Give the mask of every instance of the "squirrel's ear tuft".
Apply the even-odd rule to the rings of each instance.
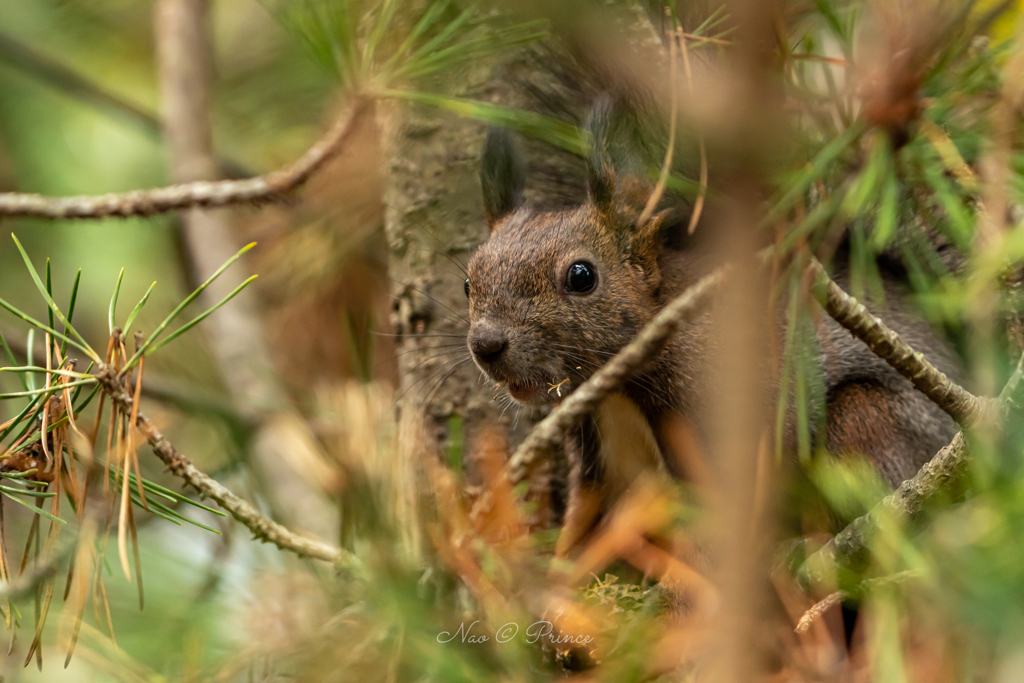
[[[587,158],[588,166],[588,189],[590,198],[600,211],[611,207],[615,190],[615,174],[609,150],[610,138],[615,112],[611,97],[606,94],[597,99],[587,116],[584,127],[590,135],[590,152]]]
[[[492,231],[499,220],[519,207],[522,203],[525,180],[525,162],[518,139],[512,131],[492,126],[487,135],[482,158],[481,177],[486,217],[489,227]]]

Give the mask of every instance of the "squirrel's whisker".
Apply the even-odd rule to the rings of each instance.
[[[586,367],[588,372],[595,371],[599,366],[576,352],[588,351],[598,354],[610,356],[614,355],[600,350],[555,343],[549,343],[553,347],[562,350],[568,358],[572,359]],[[671,411],[681,415],[679,410],[673,406],[671,402],[660,393],[650,378],[643,373],[638,373],[628,380],[647,390],[648,394]],[[584,380],[589,379],[577,370],[573,370]]]
[[[400,352],[382,360],[374,366],[375,369],[386,363],[396,360],[402,356],[423,351],[430,351],[442,349],[451,349],[450,354],[465,346],[464,344],[454,343],[428,347],[415,348]]]
[[[408,368],[409,371],[414,370],[418,368],[431,360],[456,353],[461,349],[453,349],[446,352],[439,353],[423,359],[418,362],[410,368]]]
[[[396,283],[409,288],[425,297],[444,308],[454,315],[460,322],[468,327],[469,323],[467,319],[463,317],[460,313],[451,308],[442,302],[423,291],[417,288],[397,280],[389,277],[389,279]],[[395,295],[390,295],[396,298],[400,298]]]
[[[447,259],[454,265],[459,268],[463,275],[468,276],[468,271],[463,263],[455,259],[446,253],[429,249],[421,248],[413,251],[426,252],[441,256]]]
[[[424,403],[429,405],[436,392],[442,387],[445,382],[467,363],[472,361],[471,357],[467,357],[453,367],[442,376],[427,395],[425,399]]]
[[[471,360],[467,349],[466,357],[453,359],[446,362],[436,371],[419,379],[404,390],[396,397],[392,404],[394,406],[410,391],[423,382],[428,382],[444,372],[455,363],[468,361]]]
[[[416,227],[420,229],[432,238],[443,248],[449,251],[457,251],[449,244],[447,244],[425,226],[422,222],[415,219],[411,219],[412,224]],[[460,260],[445,253],[441,252],[432,252],[444,255],[458,265],[463,272],[468,276],[468,266]],[[383,205],[387,208],[395,208],[385,202]],[[405,218],[410,218],[407,213]]]
[[[455,334],[433,333],[428,334],[424,333],[386,333],[370,330],[369,333],[377,336],[399,338],[397,337],[408,338],[425,338],[440,337],[465,339],[465,334]]]

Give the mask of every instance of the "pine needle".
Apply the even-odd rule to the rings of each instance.
[[[136,473],[136,482],[140,499],[144,508],[148,510],[142,475],[137,452],[137,445],[135,439],[136,427],[141,399],[141,391],[145,356],[139,358],[139,366],[134,390],[131,414],[128,426],[128,455],[131,459]],[[140,345],[142,336],[140,332],[136,337],[136,347]],[[126,488],[129,483],[126,479],[123,484]]]
[[[130,458],[126,447],[122,448],[122,439],[119,432],[118,446],[117,451],[118,455],[117,462],[121,464],[123,452],[123,473],[120,480],[121,484],[121,493],[120,508],[118,518],[118,552],[122,568],[128,581],[132,581],[127,549],[128,516],[129,502],[129,482]]]

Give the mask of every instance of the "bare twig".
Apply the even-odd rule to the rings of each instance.
[[[896,585],[912,579],[919,578],[922,574],[920,570],[906,570],[895,574],[867,579],[859,584],[857,588],[852,592],[845,590],[840,590],[830,594],[807,610],[802,616],[795,627],[794,631],[799,634],[807,632],[813,623],[827,611],[851,597],[857,597],[864,596],[870,591],[883,587]]]
[[[975,427],[998,418],[1006,407],[1019,406],[1021,389],[1024,384],[1024,356],[998,400],[976,397],[952,381],[857,301],[844,292],[828,276],[819,262],[813,258],[808,268],[814,279],[812,290],[816,299],[834,319],[867,344],[869,348],[909,380],[964,428]],[[829,581],[838,567],[860,571],[868,566],[870,559],[869,544],[882,519],[918,517],[932,501],[955,495],[966,472],[969,459],[969,449],[962,430],[911,479],[906,481],[865,515],[853,521],[828,544],[809,558],[801,569],[802,578],[810,582]]]
[[[527,466],[541,453],[554,447],[563,437],[564,432],[589,411],[594,410],[606,396],[620,387],[627,378],[656,356],[674,332],[683,324],[699,314],[727,275],[729,268],[724,265],[703,278],[672,301],[625,347],[578,388],[533,429],[516,451],[509,462],[510,476],[517,483],[525,476]]]
[[[849,593],[843,589],[830,594],[807,610],[801,617],[794,630],[798,634],[806,633],[810,628],[812,624],[831,608],[849,598]]]
[[[69,540],[53,551],[40,562],[35,563],[30,572],[21,574],[16,578],[8,582],[0,582],[0,598],[15,599],[30,593],[36,589],[40,583],[53,576],[66,558],[72,554],[77,544],[74,540]]]
[[[866,344],[877,355],[905,377],[963,427],[976,426],[991,415],[992,400],[975,396],[951,380],[908,344],[863,305],[845,292],[831,280],[819,262],[812,258],[808,270],[814,279],[812,293],[828,314]]]
[[[340,150],[358,126],[359,120],[372,111],[371,99],[357,95],[341,114],[326,134],[295,162],[268,174],[243,180],[203,181],[189,182],[158,188],[92,196],[50,197],[37,194],[15,193],[0,193],[0,216],[20,216],[50,219],[91,219],[107,217],[148,216],[191,207],[217,207],[276,200],[303,184]]]
[[[161,122],[157,116],[126,100],[102,88],[67,66],[45,55],[18,39],[4,32],[0,32],[0,60],[57,89],[92,105],[100,110],[110,112],[121,118],[129,120],[135,123],[153,138],[159,138],[162,134]]]
[[[954,437],[950,444],[940,450],[912,479],[905,481],[893,492],[866,514],[856,519],[838,534],[825,546],[807,559],[800,571],[801,579],[808,583],[831,583],[838,568],[861,572],[870,564],[870,543],[884,519],[919,518],[932,502],[955,496],[966,474],[970,454],[963,430]]]
[[[172,473],[197,490],[201,495],[214,501],[252,532],[255,538],[301,556],[337,563],[343,562],[347,556],[341,549],[322,542],[302,537],[261,514],[247,502],[197,468],[194,464],[179,452],[140,410],[135,423],[147,440],[155,454],[164,462]],[[96,375],[104,391],[125,414],[131,414],[133,407],[132,397],[118,379],[113,369],[105,365],[97,368]]]
[[[708,187],[708,162],[705,139],[703,133],[698,131],[697,135],[700,155],[701,165],[699,181],[701,186],[693,208],[687,230],[687,234],[693,234],[701,216]],[[683,59],[684,69],[688,85],[688,92],[691,98],[695,98],[695,91],[692,72],[686,40],[683,38],[679,42]]]
[[[670,68],[670,119],[669,140],[661,172],[655,187],[652,191],[637,223],[638,226],[644,226],[652,216],[664,192],[671,169],[674,156],[678,113],[678,89],[676,81],[676,41],[671,35],[669,40],[670,56],[669,60]],[[692,81],[690,90],[692,96]],[[689,68],[686,73],[689,75]]]

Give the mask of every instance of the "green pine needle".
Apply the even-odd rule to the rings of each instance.
[[[76,345],[93,359],[99,361],[98,355],[91,348],[60,310],[50,295],[46,287],[41,280],[30,259],[16,236],[12,232],[12,237],[38,290],[45,299],[49,309],[71,334],[75,336],[81,343]],[[71,340],[67,337],[56,332],[53,325],[45,326],[37,324],[36,326],[47,330],[53,335],[57,335],[61,338]]]
[[[256,245],[255,241],[245,246],[223,264],[203,283],[183,301],[166,317],[126,364],[123,372],[131,368],[156,340],[168,325],[193,301],[232,264]],[[236,294],[241,289],[237,289],[214,308],[218,307]],[[242,284],[248,284],[251,279]]]

